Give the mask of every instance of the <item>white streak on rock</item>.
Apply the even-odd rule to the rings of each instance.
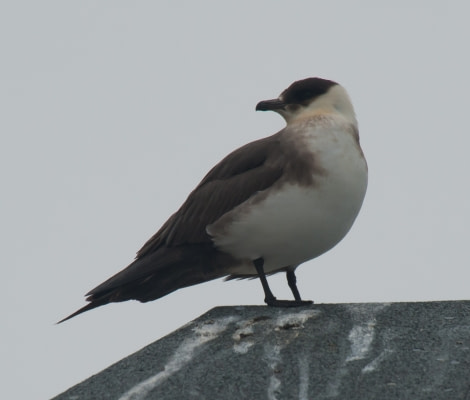
[[[348,338],[351,344],[349,353],[342,364],[335,373],[332,380],[328,383],[326,397],[329,398],[336,398],[339,394],[339,389],[343,379],[346,375],[348,371],[346,364],[351,361],[358,360],[365,358],[371,347],[375,336],[375,327],[376,321],[375,316],[382,310],[390,305],[390,303],[383,303],[379,304],[352,304],[346,307],[351,314],[351,318],[354,324],[349,334]]]
[[[304,310],[296,313],[283,314],[276,319],[275,326],[275,330],[286,329],[299,329],[303,328],[303,324],[310,318],[318,316],[321,312],[317,310]]]
[[[351,350],[349,355],[344,362],[348,362],[358,360],[365,358],[370,348],[375,336],[376,315],[382,310],[390,305],[389,303],[380,303],[382,304],[358,305],[350,305],[348,308],[351,313],[352,319],[355,323],[349,334],[348,338],[351,343]]]
[[[299,400],[309,400],[308,396],[309,380],[309,368],[308,359],[306,355],[302,355],[299,359]]]
[[[278,365],[281,361],[280,352],[282,347],[278,345],[265,345],[265,353],[268,365],[272,372],[272,376],[270,378],[268,387],[267,394],[269,400],[277,400],[277,396],[279,393],[279,389],[281,385],[281,382],[277,375],[279,372]]]
[[[374,319],[364,324],[354,326],[351,330],[349,334],[348,338],[351,343],[351,351],[349,356],[347,357],[346,362],[358,360],[365,358],[369,350],[375,335],[374,329],[375,327],[375,319]]]
[[[195,335],[185,340],[177,349],[165,366],[164,370],[137,384],[119,398],[119,400],[141,400],[145,398],[149,392],[158,386],[173,374],[190,362],[196,349],[205,343],[214,339],[227,328],[229,324],[235,321],[237,318],[232,316],[213,321],[207,321],[203,324],[193,329]]]
[[[246,354],[250,348],[254,345],[254,342],[252,341],[245,341],[243,342],[234,344],[233,349],[235,353],[242,354]]]
[[[233,349],[235,353],[241,354],[245,354],[248,352],[249,348],[253,346],[254,342],[246,339],[254,334],[253,324],[253,320],[245,320],[237,323],[238,329],[233,333],[232,338],[234,341]]]
[[[235,331],[232,336],[232,339],[237,342],[238,342],[249,336],[251,336],[254,334],[254,330],[252,325],[249,323],[252,321],[242,321],[242,323],[239,323],[240,328],[236,330]]]
[[[393,350],[386,349],[380,353],[380,355],[373,360],[362,369],[362,373],[369,373],[374,371],[380,364],[382,362],[392,353],[393,353]]]

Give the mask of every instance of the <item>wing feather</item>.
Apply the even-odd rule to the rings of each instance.
[[[137,258],[142,258],[154,252],[162,246],[176,246],[185,244],[206,243],[212,242],[206,231],[206,227],[214,222],[227,212],[248,199],[259,191],[267,189],[277,181],[283,173],[282,155],[279,134],[252,142],[232,152],[214,167],[209,172],[200,183],[190,194],[179,210],[170,217],[161,228],[137,253]]]

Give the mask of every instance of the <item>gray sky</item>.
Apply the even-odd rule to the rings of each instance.
[[[465,2],[394,2],[385,8],[374,2],[255,1],[130,2],[115,1],[76,1],[4,2],[0,7],[0,83],[1,265],[2,269],[0,364],[4,399],[50,398],[218,305],[263,304],[263,293],[259,281],[213,282],[184,289],[152,303],[128,302],[99,308],[56,327],[55,322],[85,304],[83,294],[131,262],[137,250],[180,205],[212,165],[238,146],[276,132],[284,126],[282,118],[274,113],[254,113],[257,101],[274,97],[295,80],[316,76],[336,80],[348,89],[358,115],[362,145],[369,164],[369,188],[363,208],[350,234],[335,249],[296,270],[302,297],[321,302],[376,302],[469,299],[468,227],[470,218],[468,114],[470,103],[469,7]],[[269,279],[278,298],[292,297],[283,274]]]

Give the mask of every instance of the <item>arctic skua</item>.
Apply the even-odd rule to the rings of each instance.
[[[250,143],[232,152],[211,169],[182,205],[144,245],[130,265],[89,292],[86,299],[89,303],[60,322],[67,320],[83,312],[111,302],[119,302],[133,299],[145,302],[160,298],[178,289],[223,277],[227,279],[259,277],[264,291],[264,300],[267,305],[284,307],[297,306],[312,303],[301,299],[296,283],[295,269],[301,264],[320,255],[335,246],[349,231],[361,207],[367,187],[367,164],[360,146],[357,122],[352,104],[345,89],[335,82],[319,78],[309,78],[292,83],[277,99],[258,102],[256,110],[277,112],[286,120],[286,127],[274,135]],[[278,272],[285,272],[294,300],[278,300],[270,290],[266,276]]]

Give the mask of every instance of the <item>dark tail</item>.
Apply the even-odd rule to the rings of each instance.
[[[212,280],[227,275],[228,270],[234,261],[231,257],[214,249],[211,244],[198,244],[181,246],[170,248],[161,248],[155,252],[138,259],[121,271],[89,292],[86,300],[91,302],[57,323],[61,323],[84,312],[111,302],[119,302],[133,299],[143,302],[155,300],[181,288]]]
[[[99,301],[97,300],[93,301],[90,303],[81,308],[70,315],[59,321],[55,324],[59,324],[68,320],[82,313],[87,311],[101,306],[109,303],[109,299],[105,298],[104,298]]]

